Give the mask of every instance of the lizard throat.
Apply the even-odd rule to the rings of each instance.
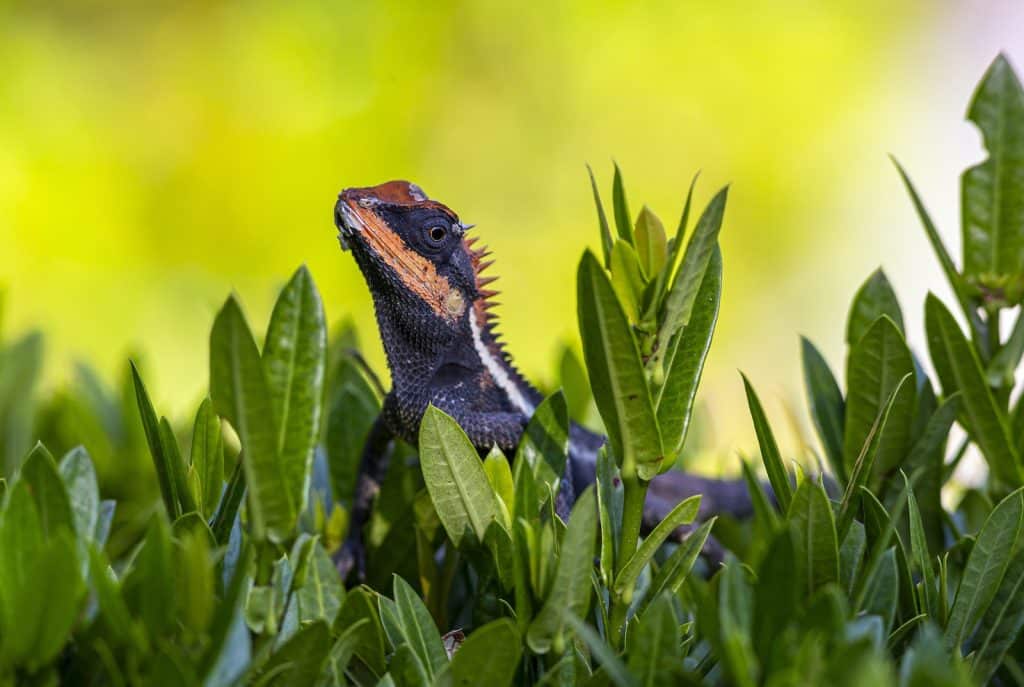
[[[483,331],[477,320],[476,313],[471,311],[469,318],[474,347],[480,359],[498,387],[503,390],[511,403],[520,411],[528,416],[532,416],[535,408],[513,379],[506,368],[506,362],[495,355],[483,339]]]

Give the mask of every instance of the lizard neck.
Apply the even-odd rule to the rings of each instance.
[[[471,338],[475,354],[496,388],[502,391],[511,406],[528,417],[532,415],[542,396],[519,372],[506,351],[485,311],[486,299],[477,299],[467,314]]]

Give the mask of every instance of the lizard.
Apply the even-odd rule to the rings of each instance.
[[[353,568],[361,576],[364,564],[361,534],[384,475],[390,443],[398,437],[415,445],[422,417],[430,403],[454,418],[483,457],[494,445],[511,456],[543,395],[518,371],[497,330],[495,290],[490,287],[496,277],[486,273],[493,262],[486,247],[477,245],[477,237],[466,235],[470,228],[446,205],[428,197],[417,184],[398,180],[370,187],[349,187],[340,193],[333,212],[341,248],[352,253],[370,291],[392,383],[364,444],[350,516],[349,537],[334,559],[345,578]],[[744,480],[721,480],[670,470],[650,481],[643,517],[645,530],[654,527],[680,500],[701,493],[700,519],[722,512],[745,518],[753,508]],[[566,467],[556,500],[558,512],[565,518],[576,494],[595,481],[597,456],[607,438],[571,422]]]

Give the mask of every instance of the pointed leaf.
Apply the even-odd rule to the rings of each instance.
[[[858,342],[880,316],[887,315],[901,333],[904,331],[902,313],[896,295],[884,272],[880,268],[873,272],[856,293],[850,311],[847,324],[846,343],[851,346]]]
[[[804,383],[811,415],[826,457],[833,471],[841,481],[845,481],[847,473],[843,457],[843,449],[845,418],[845,401],[838,384],[825,359],[817,349],[808,339],[801,337],[801,345]]]
[[[759,399],[755,391],[746,376],[741,373],[743,380],[750,413],[753,421],[761,452],[763,462],[773,490],[781,510],[785,511],[789,509],[793,496],[792,487],[771,428]]]

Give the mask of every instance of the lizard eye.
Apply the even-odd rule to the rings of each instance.
[[[427,233],[430,239],[434,242],[439,244],[447,237],[447,230],[444,226],[438,225],[434,225],[429,228]]]

